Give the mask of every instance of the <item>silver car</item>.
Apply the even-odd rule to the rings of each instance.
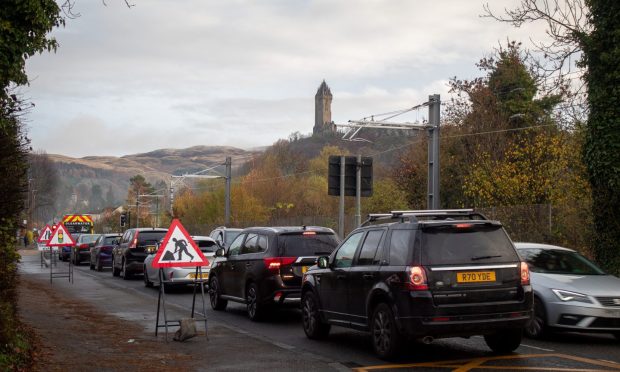
[[[163,268],[164,281],[168,281],[166,287],[178,285],[185,285],[193,282],[196,276],[196,267],[171,267],[169,268]],[[215,240],[209,237],[203,236],[192,236],[192,238],[200,250],[209,261],[209,266],[202,266],[202,279],[208,279],[210,267],[215,257],[215,252],[219,247]],[[151,266],[161,240],[155,248],[150,250],[144,261],[144,282],[146,287],[160,286],[159,270]]]
[[[518,253],[529,265],[532,285],[535,296],[533,316],[524,333],[531,338],[540,338],[551,329],[577,332],[610,333],[620,340],[620,279],[604,272],[592,262],[573,250],[551,245],[531,243],[515,243]]]

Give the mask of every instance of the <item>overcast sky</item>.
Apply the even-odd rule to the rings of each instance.
[[[411,0],[282,0],[278,1],[206,0],[129,0],[136,5],[129,10],[122,0],[106,0],[107,6],[96,0],[77,0],[74,11],[81,15],[53,33],[60,44],[59,51],[35,56],[28,61],[27,70],[32,83],[22,91],[36,105],[27,119],[33,148],[70,156],[107,155],[121,156],[163,148],[182,148],[198,145],[228,145],[247,149],[267,145],[296,131],[310,134],[314,123],[314,94],[324,78],[334,94],[332,106],[333,120],[340,123],[374,114],[410,107],[427,100],[428,95],[437,93],[447,100],[447,81],[454,76],[468,79],[481,75],[474,64],[508,38],[529,43],[529,36],[539,40],[544,34],[540,26],[527,25],[518,30],[479,15],[483,14],[482,0],[419,1]],[[492,8],[515,7],[516,0],[493,0]],[[424,111],[406,119],[424,118],[428,113]]]

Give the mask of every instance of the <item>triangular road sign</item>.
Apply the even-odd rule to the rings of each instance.
[[[51,226],[50,228],[49,224],[46,224],[46,225],[40,233],[38,238],[37,241],[39,243],[48,242],[50,239],[53,232]]]
[[[53,232],[49,241],[45,244],[50,247],[55,246],[70,246],[75,245],[75,241],[62,223],[58,223],[57,227]]]
[[[152,262],[152,267],[156,268],[173,267],[185,267],[208,266],[209,262],[185,229],[178,219],[174,219],[171,224]]]

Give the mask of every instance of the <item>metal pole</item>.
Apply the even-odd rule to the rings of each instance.
[[[226,172],[225,179],[226,183],[225,188],[225,226],[230,226],[231,204],[231,157],[226,157],[225,165],[226,167]]]
[[[356,205],[355,226],[358,227],[361,225],[361,183],[362,161],[362,157],[359,153],[357,157],[356,178]]]
[[[136,228],[140,227],[139,226],[139,199],[137,195],[136,197]]]
[[[159,227],[159,197],[156,197],[156,227]]]
[[[433,126],[429,130],[428,155],[428,190],[427,209],[440,209],[440,158],[439,154],[440,124],[440,95],[436,94],[429,96],[429,124]]]
[[[340,156],[340,188],[339,211],[339,234],[342,240],[344,237],[344,227],[345,219],[344,215],[345,201],[345,163],[346,159],[345,156]]]

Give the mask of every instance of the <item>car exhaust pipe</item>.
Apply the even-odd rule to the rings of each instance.
[[[431,336],[425,336],[422,340],[423,343],[427,345],[432,343],[434,340],[435,339]]]

